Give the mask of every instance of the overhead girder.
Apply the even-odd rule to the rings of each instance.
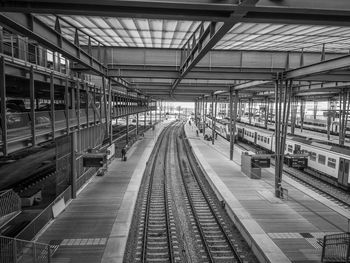
[[[290,79],[300,79],[309,76],[314,75],[318,75],[323,73],[327,73],[333,71],[343,69],[349,69],[350,67],[350,55],[346,55],[344,56],[327,60],[316,63],[302,67],[286,71],[283,75],[283,78]]]
[[[48,1],[38,0],[0,0],[0,6],[3,11],[63,14],[88,15],[100,16],[123,17],[136,17],[162,19],[191,20],[208,21],[223,21],[229,18],[232,12],[238,8],[238,0],[223,0],[219,1],[199,0],[181,0],[177,1],[165,0],[139,1],[129,0],[119,1],[101,0],[97,1],[93,0],[52,0]],[[331,1],[325,0],[286,0],[282,1],[270,0],[260,0],[255,7],[248,8],[247,13],[243,19],[244,22],[285,23],[336,25],[350,25],[350,4],[348,0],[335,0]]]
[[[33,15],[32,14],[16,13],[0,13],[0,24],[22,35],[24,35],[34,40],[53,51],[58,52],[65,57],[86,67],[96,75],[103,76],[107,76],[107,67],[104,65],[91,54],[80,47],[79,42],[74,43],[62,36],[59,25],[56,29],[51,28]],[[112,78],[111,81],[123,87],[128,88],[128,83],[124,80],[120,78]]]
[[[85,51],[77,44],[70,41],[63,37],[59,31],[53,29],[31,14],[19,13],[0,13],[0,24],[28,37],[39,42],[41,44],[52,50],[60,53],[66,57],[83,65],[92,70],[99,75],[106,75],[107,71],[106,67],[96,59]]]
[[[228,19],[223,22],[210,22],[208,26],[204,29],[204,21],[200,25],[192,35],[187,41],[182,48],[181,57],[181,62],[179,72],[179,76],[173,83],[171,89],[171,93],[173,92],[181,81],[187,74],[222,38],[232,27],[234,25],[241,21],[242,17],[244,17],[248,11],[247,8],[253,7],[260,0],[241,0],[235,9]]]
[[[221,51],[213,50],[208,53],[187,75],[185,79],[210,79],[233,80],[274,80],[276,72],[283,72],[288,58],[288,66],[292,69],[299,69],[301,57],[302,55],[304,65],[313,65],[321,63],[321,53],[293,52],[288,53],[275,51],[274,52],[260,51]],[[180,50],[170,49],[156,49],[144,48],[140,49],[130,48],[122,48],[106,47],[106,54],[109,76],[114,76],[130,78],[166,78],[174,80],[178,77]],[[348,71],[343,72],[335,72],[319,75],[305,75],[299,79],[311,81],[350,81],[350,75]],[[334,60],[343,56],[342,54],[326,54],[327,59]],[[93,48],[91,52],[97,54],[97,48]],[[132,61],[130,64],[130,57],[132,57]]]

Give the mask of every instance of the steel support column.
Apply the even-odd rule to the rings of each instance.
[[[68,77],[66,77],[65,80],[65,93],[64,97],[65,101],[65,107],[66,123],[66,130],[67,136],[70,132],[70,116],[69,107],[70,103],[69,98],[70,98],[69,96],[68,81]]]
[[[229,125],[230,141],[230,160],[233,160],[233,142],[234,132],[232,123],[233,121],[233,87],[230,87],[229,98],[229,115],[230,121]]]
[[[76,82],[76,92],[77,108],[77,115],[78,129],[80,132],[81,127],[80,110],[81,105],[80,88],[80,84],[78,80]],[[81,140],[79,139],[78,141],[80,142]],[[79,136],[81,135],[79,134],[78,134]],[[108,128],[108,126],[106,127]],[[108,129],[106,130],[108,131]],[[107,121],[106,122],[107,124]],[[80,150],[80,147],[79,148]]]
[[[76,170],[77,166],[76,161],[76,157],[78,149],[77,146],[77,133],[78,132],[74,131],[70,134],[71,138],[71,172],[70,170],[71,178],[70,177],[71,184],[71,191],[73,200],[75,197],[76,199],[77,189],[77,174]]]
[[[148,100],[146,103],[146,108],[144,112],[144,131],[146,129],[147,123],[147,116],[148,104]]]
[[[300,129],[302,133],[303,131],[304,121],[305,115],[305,111],[306,103],[305,99],[301,99],[300,102]]]
[[[54,89],[54,85],[53,72],[51,72],[50,77],[50,98],[51,108],[50,106],[51,120],[52,136],[52,140],[56,139],[55,138],[55,106]]]
[[[216,139],[217,137],[217,133],[215,128],[216,126],[217,110],[217,95],[215,95],[215,101],[214,116],[213,121],[214,119],[213,124],[213,137],[212,144],[214,144],[215,137]]]
[[[0,104],[1,102],[1,118],[2,138],[2,151],[4,156],[7,156],[8,152],[7,131],[7,127],[6,108],[7,110],[6,103],[6,86],[5,65],[5,61],[3,56],[1,56],[0,59],[0,83],[1,95],[1,99]]]
[[[197,99],[196,99],[194,107],[195,115],[194,125],[197,126]]]
[[[107,105],[106,88],[106,81],[104,77],[102,77],[102,81],[103,97],[105,118],[106,132],[107,135],[108,133],[109,127],[108,118]]]
[[[36,146],[36,123],[35,104],[35,90],[34,75],[34,71],[33,66],[31,66],[30,71],[29,85],[30,95],[30,108],[31,106],[30,112],[31,126],[31,130],[32,140],[31,138],[32,147]]]
[[[112,80],[108,79],[108,108],[109,126],[109,136],[110,140],[109,141],[111,145],[113,142],[113,129],[112,118],[113,120],[112,111],[112,88],[111,81]]]
[[[208,98],[206,96],[204,106],[204,115],[203,130],[203,136],[205,136],[206,127],[206,123],[207,109],[207,102]]]
[[[151,101],[151,105],[149,113],[150,113],[150,124],[152,128],[153,122],[152,116],[153,118],[152,113],[152,106],[153,108],[152,103]]]
[[[252,99],[249,99],[248,106],[248,112],[249,124],[251,124],[252,118]]]
[[[329,97],[327,105],[327,140],[330,140],[330,136],[331,122],[331,100]]]
[[[318,119],[317,118],[318,104],[318,103],[315,99],[314,101],[313,116],[314,120]]]
[[[285,145],[287,133],[289,113],[290,111],[290,103],[292,91],[292,81],[286,81],[282,79],[277,78],[275,86],[275,105],[276,109],[275,128],[275,196],[279,198],[283,197],[283,193],[281,184],[282,182],[283,160],[284,159]]]
[[[126,108],[126,118],[125,116],[126,120],[126,143],[128,146],[129,140],[129,111],[128,113],[129,105],[129,95],[127,92],[126,99],[126,106],[125,104]]]
[[[155,125],[157,122],[157,111],[158,105],[158,101],[156,101],[155,104],[156,109],[155,112]]]
[[[265,107],[264,122],[264,126],[266,130],[268,125],[268,121],[269,105],[269,99],[267,96],[265,99]]]
[[[295,95],[296,94],[293,94],[291,100],[292,98],[291,107],[291,134],[295,134],[296,117],[297,111],[298,101]]]
[[[139,113],[136,113],[136,135],[140,134],[139,133]]]
[[[212,123],[211,121],[212,125],[211,124],[212,131],[212,144],[214,144],[214,136],[215,138],[214,134],[215,136],[214,131],[214,94],[212,94],[211,97],[212,101],[211,106],[211,115]]]

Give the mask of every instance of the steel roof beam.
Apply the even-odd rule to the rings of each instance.
[[[127,0],[120,1],[102,0],[86,0],[84,1],[78,0],[0,0],[0,8],[5,11],[20,12],[46,13],[65,14],[123,17],[135,17],[165,19],[211,21],[225,21],[235,9],[237,9],[236,1],[228,0],[215,1],[201,0],[180,0],[176,1],[164,0],[141,1]],[[261,0],[254,8],[250,8],[244,20],[244,21],[256,23],[258,22],[277,23],[319,24],[328,25],[332,24],[339,25],[350,24],[350,4],[348,0],[286,0],[282,1],[270,0]]]
[[[41,44],[52,50],[60,53],[67,58],[79,63],[94,71],[97,75],[106,75],[107,71],[107,68],[77,45],[66,39],[57,31],[42,22],[31,14],[17,13],[0,13],[0,24],[13,30],[32,39],[37,41]]]
[[[171,94],[173,92],[181,81],[187,74],[222,38],[229,30],[245,16],[248,10],[246,9],[252,7],[260,0],[243,0],[235,9],[234,11],[226,21],[222,22],[211,22],[205,30],[203,21],[201,24],[188,40],[185,44],[182,49],[181,64],[179,74],[179,78],[175,80],[171,88]]]
[[[283,74],[283,78],[290,79],[301,79],[309,76],[314,75],[331,72],[332,71],[350,68],[350,55],[345,55],[347,56],[344,56],[328,60],[302,67],[284,72]]]

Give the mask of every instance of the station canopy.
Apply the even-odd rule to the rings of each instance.
[[[130,85],[155,98],[167,99],[192,100],[203,95],[209,96],[214,92],[225,95],[231,86],[239,86],[242,96],[260,97],[273,96],[274,83],[273,79],[276,72],[297,68],[320,61],[345,56],[350,52],[350,27],[344,26],[301,24],[261,23],[239,22],[234,24],[228,32],[219,38],[213,46],[197,64],[182,77],[180,71],[185,53],[180,50],[193,44],[193,34],[198,42],[201,34],[200,28],[207,29],[210,25],[211,21],[197,21],[162,19],[68,15],[59,15],[61,23],[61,30],[64,37],[74,42],[76,28],[86,34],[80,34],[79,39],[81,47],[89,44],[88,35],[92,46],[102,45],[110,50],[108,64],[111,74],[116,74],[130,83]],[[301,91],[300,97],[304,86],[319,87],[326,82],[332,89],[315,89],[315,94],[319,95],[339,92],[337,88],[339,82],[344,86],[349,79],[347,69],[342,67],[341,71],[334,71],[331,77],[300,78],[295,84]],[[45,23],[54,29],[57,16],[50,14],[34,14]],[[304,94],[310,96],[310,92]],[[253,84],[250,88],[249,83]]]

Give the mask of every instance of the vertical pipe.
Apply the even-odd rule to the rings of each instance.
[[[7,138],[7,129],[6,108],[6,86],[5,67],[5,61],[3,56],[1,56],[0,59],[0,79],[1,99],[1,117],[2,137],[2,141],[3,145],[2,150],[4,156],[7,156],[8,151]]]
[[[205,136],[205,128],[207,127],[205,127],[207,122],[206,117],[207,119],[207,107],[208,99],[206,96],[205,101],[204,103],[204,98],[203,96],[203,101],[204,105],[203,114],[204,115],[203,118],[203,136]]]
[[[106,89],[106,82],[104,77],[102,77],[102,86],[103,90],[104,106],[105,120],[106,130],[106,134],[108,134],[109,125],[108,120],[107,104]]]
[[[216,125],[217,111],[217,95],[215,95],[215,107],[214,116],[214,120],[215,120],[213,124],[214,124],[213,127],[213,129],[215,137],[217,137],[217,133],[215,129]],[[213,139],[212,143],[214,144],[214,136]]]
[[[108,82],[108,107],[109,125],[109,132],[110,144],[112,144],[113,140],[113,133],[112,116],[112,91],[111,93],[112,88],[111,81],[109,77]]]
[[[80,131],[81,126],[80,113],[80,87],[79,80],[77,80],[76,84],[77,86],[76,91],[77,107],[77,116],[78,130]]]
[[[50,77],[50,97],[51,109],[50,107],[51,113],[51,118],[52,136],[53,141],[55,138],[55,114],[54,97],[54,87],[53,76],[53,72],[51,72]]]
[[[31,66],[30,71],[30,80],[29,78],[30,84],[29,86],[30,90],[30,110],[31,128],[31,132],[32,138],[31,143],[32,141],[32,147],[36,146],[36,123],[35,104],[35,92],[34,75],[34,71],[33,66]]]
[[[233,156],[234,148],[234,144],[236,141],[235,135],[236,129],[237,118],[238,106],[239,101],[238,94],[238,90],[235,91],[235,96],[233,112],[233,119],[232,136],[232,158]]]
[[[214,134],[215,136],[214,131],[214,94],[212,94],[212,105],[211,110],[212,124],[212,128],[211,126],[212,130],[212,144],[214,144],[214,136],[215,138]]]
[[[251,106],[252,102],[252,99],[249,99],[248,104],[248,112],[249,120],[249,124],[251,124],[252,116],[252,104]]]
[[[74,130],[71,134],[71,172],[70,170],[71,176],[71,192],[73,200],[75,197],[76,199],[77,187],[77,177],[76,168],[77,170],[76,162],[77,144],[77,132],[75,131]]]
[[[128,100],[128,96],[129,96],[127,92],[126,102],[126,106],[125,104],[127,110],[126,115],[126,144],[130,143],[129,142],[129,120],[128,107],[129,109]]]
[[[330,130],[331,126],[330,128],[331,124],[331,100],[329,97],[327,107],[327,140],[330,140]]]
[[[3,31],[3,27],[0,26],[0,53],[4,53],[4,44]]]
[[[99,122],[102,127],[102,107],[103,95],[102,88],[104,87],[100,87],[99,94],[99,110],[100,108],[99,117]]]
[[[234,133],[233,126],[233,92],[233,87],[230,87],[229,98],[229,115],[230,119],[229,128],[230,148],[230,160],[233,160],[233,142],[234,144],[233,139],[234,135],[232,134]]]
[[[69,106],[70,104],[69,99],[68,82],[68,77],[66,77],[65,80],[65,108],[66,124],[66,131],[67,135],[69,134],[70,130],[70,121]]]
[[[89,117],[90,119],[89,112],[89,95],[88,86],[86,82],[84,84],[85,94],[85,98],[86,102],[85,100],[86,106],[85,104],[86,118],[87,122],[86,123],[86,127],[89,127]]]
[[[265,129],[267,129],[268,121],[269,104],[269,100],[267,96],[265,99],[265,118],[264,123]]]
[[[93,102],[92,100],[93,105],[94,119],[94,126],[96,126],[96,121],[97,123],[96,116],[96,87],[94,87],[93,94]]]
[[[152,106],[153,108],[152,103],[151,101],[151,105],[149,113],[150,111],[150,123],[152,127],[153,123],[152,120],[153,122],[152,117]]]
[[[279,107],[278,109],[279,101],[279,82],[278,78],[275,82],[275,196],[278,197],[279,197],[279,182],[278,178],[279,166],[278,168],[279,162],[279,137],[279,122],[278,124],[279,119],[278,114],[279,116]]]
[[[198,115],[197,110],[197,99],[195,102],[195,110],[194,108],[195,112],[195,119],[194,123],[197,127],[197,113]]]
[[[138,128],[139,124],[139,113],[136,113],[136,135],[140,134],[139,133],[139,126]]]
[[[73,114],[76,113],[76,96],[75,94],[76,90],[74,86],[73,86],[71,90],[71,94],[72,110],[73,116],[77,116]],[[72,129],[75,130],[75,129],[76,128]]]

